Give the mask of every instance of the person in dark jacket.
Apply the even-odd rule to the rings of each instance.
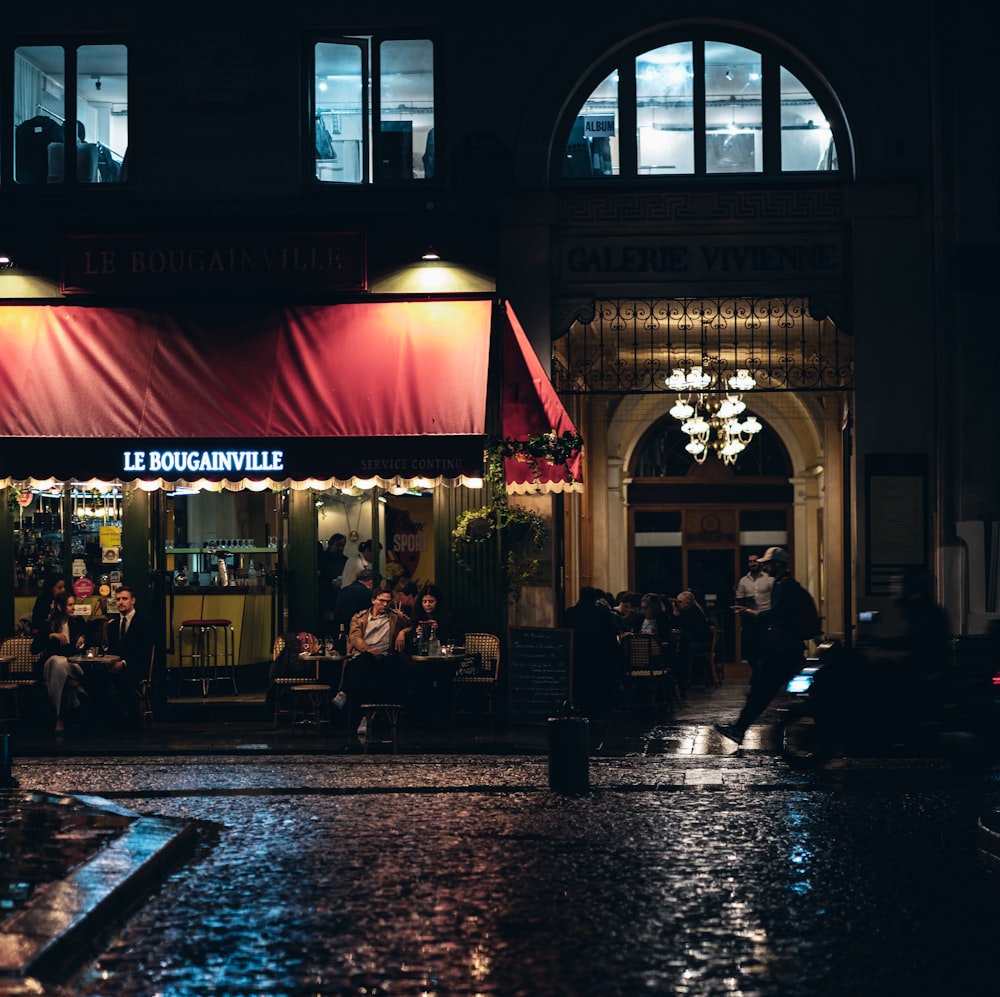
[[[564,626],[573,630],[573,704],[592,721],[594,736],[599,739],[602,734],[601,725],[607,721],[614,706],[618,675],[618,639],[620,624],[616,615],[611,609],[599,604],[605,594],[593,587],[582,587],[576,604],[565,611]]]
[[[678,686],[678,692],[682,701],[686,703],[692,668],[692,662],[698,655],[710,652],[712,643],[711,625],[704,610],[691,591],[684,591],[671,601],[673,613],[673,625],[676,639],[674,671]]]
[[[108,678],[107,698],[104,704],[109,723],[129,729],[141,728],[142,720],[139,711],[139,692],[142,681],[149,676],[154,645],[154,632],[151,620],[136,610],[135,592],[129,587],[122,584],[114,594],[118,616],[109,620],[107,631],[108,653],[120,659],[109,669]]]
[[[737,719],[732,725],[715,728],[726,737],[741,744],[749,725],[763,712],[778,693],[803,666],[805,646],[801,630],[803,589],[790,573],[787,551],[779,547],[770,547],[758,562],[774,580],[770,609],[760,611],[744,606],[734,607],[735,612],[755,615],[761,632],[762,654],[760,666],[752,675],[749,694]]]

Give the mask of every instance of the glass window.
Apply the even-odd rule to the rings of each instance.
[[[77,99],[76,110],[78,137],[77,154],[77,172],[81,182],[96,183],[121,182],[128,148],[128,91],[127,50],[125,45],[81,45],[77,51]]]
[[[47,183],[49,178],[49,147],[63,140],[63,125],[66,115],[65,70],[65,54],[62,46],[22,46],[15,50],[14,97],[14,178],[17,183],[34,185]]]
[[[603,80],[594,90],[584,103],[574,122],[565,151],[565,176],[585,176],[618,175],[620,168],[619,150],[618,87],[618,74],[616,70]]]
[[[393,40],[382,42],[379,49],[379,150],[376,175],[378,179],[389,180],[421,179],[434,176],[434,125],[433,48],[430,40]]]
[[[836,171],[840,166],[833,129],[810,87],[780,63],[779,58],[728,40],[676,41],[643,52],[615,67],[582,103],[571,123],[564,123],[567,136],[561,174],[567,178],[606,176],[707,176]],[[631,132],[635,127],[635,146],[620,147],[622,127]]]
[[[635,62],[638,154],[638,171],[640,175],[666,174],[687,175],[694,173],[694,103],[692,43],[686,42],[662,47],[640,55]]]
[[[435,176],[435,98],[432,42],[422,39],[374,40],[366,36],[318,42],[314,48],[313,110],[315,133],[315,178],[322,182],[361,184],[370,180],[403,182]]]
[[[315,176],[320,181],[361,184],[366,178],[365,161],[362,156],[366,133],[367,107],[365,96],[366,60],[363,48],[359,42],[320,42],[315,47],[315,121]]]
[[[709,41],[705,47],[705,133],[706,173],[759,173],[763,170],[761,76],[761,54],[739,46]]]
[[[838,169],[836,149],[829,123],[814,97],[802,82],[783,66],[780,71],[781,89],[781,162],[783,171],[825,171]]]
[[[127,47],[119,44],[85,45],[69,49],[59,46],[21,46],[15,51],[14,98],[14,179],[18,184],[119,183],[126,179],[126,156],[128,145],[128,94]],[[68,149],[64,142],[67,127],[76,133],[76,140]]]

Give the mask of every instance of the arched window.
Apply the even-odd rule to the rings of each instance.
[[[561,175],[566,178],[669,176],[673,177],[764,176],[839,172],[843,167],[839,152],[847,146],[846,130],[833,98],[806,80],[807,69],[797,64],[791,54],[759,50],[733,40],[702,36],[624,55],[577,106],[575,116],[565,123]]]
[[[630,474],[633,478],[683,477],[696,473],[697,466],[686,448],[690,438],[684,434],[675,418],[665,416],[650,428],[640,443],[633,458]],[[730,467],[727,475],[744,479],[750,477],[770,477],[789,478],[792,474],[792,465],[787,451],[779,436],[766,421],[760,420],[762,428]],[[715,462],[718,458],[713,456],[708,459]]]

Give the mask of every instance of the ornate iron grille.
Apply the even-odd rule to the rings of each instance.
[[[830,318],[812,318],[805,298],[739,298],[716,299],[608,300],[596,302],[594,317],[586,322],[576,321],[565,336],[553,342],[552,380],[560,394],[658,393],[671,391],[666,379],[677,370],[687,374],[696,366],[714,378],[703,393],[728,393],[728,379],[744,369],[754,378],[756,391],[827,391],[853,388],[853,342]]]

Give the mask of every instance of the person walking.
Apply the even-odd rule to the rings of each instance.
[[[744,706],[734,724],[716,726],[716,730],[728,739],[741,743],[750,724],[759,717],[786,683],[803,668],[805,647],[802,632],[802,609],[807,593],[790,573],[787,551],[779,547],[770,547],[759,560],[761,567],[774,581],[769,610],[757,610],[747,606],[734,606],[736,613],[754,616],[761,638],[761,655],[759,665],[754,671]]]

